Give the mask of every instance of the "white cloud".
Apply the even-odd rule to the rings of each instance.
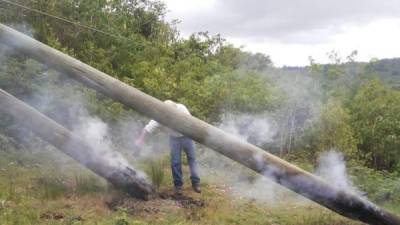
[[[359,50],[358,60],[367,61],[374,57],[385,58],[400,56],[400,48],[398,42],[400,35],[400,3],[396,0],[379,1],[375,0],[355,0],[351,1],[337,0],[282,0],[278,1],[268,0],[255,0],[251,1],[235,0],[165,0],[170,11],[166,19],[180,19],[182,22],[178,27],[184,36],[200,31],[209,31],[214,34],[219,33],[229,41],[237,45],[245,45],[245,49],[254,52],[260,52],[270,55],[275,64],[279,66],[288,65],[308,65],[308,56],[312,56],[320,62],[327,62],[326,53],[332,50],[338,50],[344,57],[354,50]]]

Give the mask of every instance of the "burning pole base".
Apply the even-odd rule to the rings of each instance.
[[[4,91],[0,88],[0,114],[11,116],[15,122],[29,129],[44,140],[51,144],[89,169],[98,175],[104,178],[118,188],[134,197],[146,200],[154,196],[155,192],[153,186],[146,181],[145,177],[136,171],[128,163],[112,163],[111,160],[95,152],[93,148],[81,138],[33,108]]]

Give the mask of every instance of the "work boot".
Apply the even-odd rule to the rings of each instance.
[[[183,193],[183,191],[182,186],[175,186],[175,194],[178,195],[182,195]]]
[[[201,193],[201,189],[199,184],[195,184],[193,185],[192,186],[193,190],[197,193]]]

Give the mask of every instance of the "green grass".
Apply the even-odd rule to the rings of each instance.
[[[361,223],[349,220],[315,204],[309,203],[284,202],[271,204],[258,202],[228,194],[229,191],[213,182],[207,183],[207,178],[203,179],[203,193],[199,195],[193,192],[187,182],[184,191],[184,195],[194,200],[204,202],[204,205],[184,205],[172,199],[156,199],[148,202],[134,201],[130,204],[125,205],[121,204],[116,209],[112,209],[106,204],[112,199],[122,194],[111,188],[101,179],[76,164],[68,162],[68,166],[53,162],[53,158],[48,159],[44,158],[40,161],[31,160],[23,163],[15,163],[15,157],[7,158],[2,156],[0,170],[0,225],[32,225],[36,224],[67,225],[73,224],[120,225],[162,225],[175,224],[190,225],[199,224],[212,225],[245,224],[336,225],[343,224],[356,225]],[[173,192],[170,175],[168,160],[163,158],[149,165],[150,175],[154,183],[158,182],[160,192],[169,193]],[[399,215],[400,208],[395,204],[389,204],[384,206]],[[187,165],[184,169],[185,181],[189,181]],[[41,166],[33,166],[39,163]]]

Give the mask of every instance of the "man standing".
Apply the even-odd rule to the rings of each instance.
[[[195,145],[193,141],[189,138],[171,129],[167,128],[167,132],[169,133],[169,141],[171,152],[171,165],[174,187],[175,185],[175,192],[178,194],[182,194],[183,178],[182,172],[181,153],[183,149],[185,151],[188,160],[190,171],[191,176],[190,177],[192,183],[192,187],[195,192],[201,193],[200,184],[200,179],[198,173],[198,168],[195,155]],[[144,128],[141,133],[140,137],[135,142],[136,146],[140,148],[144,145],[147,135],[153,133],[157,128],[161,126],[157,121],[151,120]],[[176,103],[170,100],[166,100],[164,103],[171,106],[176,108],[180,111],[186,114],[190,115],[190,113],[186,107],[182,104]]]

